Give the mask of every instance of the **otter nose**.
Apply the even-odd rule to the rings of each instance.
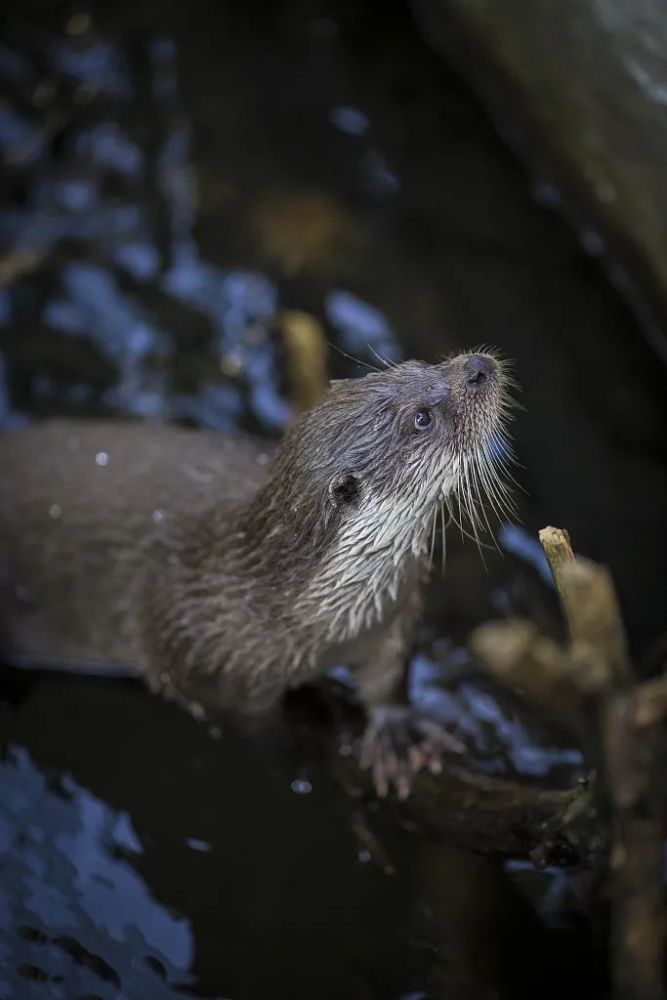
[[[486,355],[474,354],[467,359],[464,366],[467,384],[473,386],[477,386],[487,382],[496,370],[497,365],[493,358]]]

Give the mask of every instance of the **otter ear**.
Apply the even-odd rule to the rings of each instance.
[[[334,509],[353,503],[357,500],[360,492],[360,479],[353,473],[348,471],[338,474],[330,481],[328,489],[329,495],[329,502]]]

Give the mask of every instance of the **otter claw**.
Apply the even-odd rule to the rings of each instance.
[[[437,775],[442,769],[441,756],[445,753],[462,753],[464,748],[460,741],[443,729],[440,724],[420,714],[408,706],[390,706],[375,709],[363,737],[360,762],[362,769],[370,769],[377,794],[381,798],[386,798],[393,785],[400,801],[406,799],[410,793],[416,775],[423,769]]]

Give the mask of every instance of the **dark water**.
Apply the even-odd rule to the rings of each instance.
[[[550,783],[571,778],[581,766],[580,754],[478,678],[462,646],[471,627],[488,616],[520,610],[557,629],[554,603],[533,533],[546,522],[568,526],[580,551],[612,564],[638,661],[649,664],[664,626],[665,374],[624,305],[553,209],[558,193],[523,175],[466,89],[430,52],[401,5],[291,2],[264,11],[242,2],[122,3],[109,7],[11,4],[0,48],[3,207],[0,213],[0,410],[5,426],[53,413],[124,414],[278,434],[290,416],[276,319],[283,309],[302,309],[318,319],[332,343],[369,362],[409,354],[432,358],[456,348],[492,342],[514,358],[526,408],[515,429],[527,495],[520,498],[523,526],[503,525],[499,535],[506,558],[489,553],[487,573],[473,547],[451,539],[446,588],[436,585],[413,671],[413,696],[459,729],[478,768]],[[311,718],[259,736],[209,730],[133,683],[4,672],[1,726],[5,751],[0,770],[0,999],[213,997],[368,998],[557,996],[575,975],[594,996],[599,970],[591,927],[583,928],[576,874],[539,874],[430,842],[387,812],[349,797],[332,780],[322,736]],[[363,370],[332,351],[334,374],[358,374]]]

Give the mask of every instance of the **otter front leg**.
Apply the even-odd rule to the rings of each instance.
[[[424,768],[435,773],[440,771],[442,754],[448,752],[460,753],[464,749],[461,743],[439,724],[411,707],[407,697],[408,658],[422,604],[420,591],[417,587],[395,619],[379,639],[366,664],[358,673],[358,693],[368,712],[368,724],[362,741],[361,766],[371,770],[376,791],[380,797],[385,797],[393,785],[399,798],[404,799],[408,796],[416,774]]]

